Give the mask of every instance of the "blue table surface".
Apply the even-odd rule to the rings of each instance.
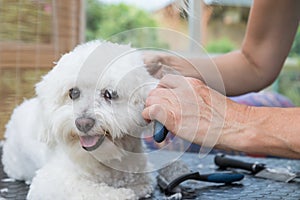
[[[237,171],[245,174],[245,178],[241,181],[230,185],[219,184],[196,181],[187,181],[182,184],[181,183],[183,199],[259,199],[277,199],[300,200],[300,182],[296,181],[290,182],[291,183],[279,182],[255,177],[246,171],[239,170]],[[3,167],[1,163],[0,184],[0,199],[11,199],[18,200],[25,199],[29,186],[21,181],[10,181],[2,169]],[[213,160],[215,155],[210,154],[201,159],[194,153],[185,153],[179,158],[188,165],[191,170],[203,173],[221,172],[214,164]],[[273,168],[279,167],[288,168],[296,172],[300,172],[300,160],[269,158],[256,158],[240,156],[231,156],[229,157],[234,158],[249,162],[256,162],[265,163],[268,167]],[[152,197],[146,200],[157,199],[165,199],[166,196],[162,193],[158,186],[156,186],[155,191]],[[164,154],[169,155],[173,153],[165,151]],[[164,157],[160,152],[160,158]]]

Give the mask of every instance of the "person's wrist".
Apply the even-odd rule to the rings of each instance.
[[[223,130],[216,145],[217,148],[228,150],[228,149],[232,150],[243,151],[250,145],[251,145],[251,138],[249,138],[249,130],[255,128],[250,126],[249,125],[249,117],[253,111],[253,107],[236,103],[234,102],[230,102],[231,100],[227,103],[230,103],[227,107],[226,115]]]

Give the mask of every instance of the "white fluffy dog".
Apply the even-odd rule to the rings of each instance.
[[[35,200],[72,199],[96,200],[101,199],[136,199],[150,195],[153,189],[152,180],[147,172],[148,163],[146,157],[143,153],[143,145],[140,137],[143,130],[149,127],[141,116],[147,94],[153,87],[156,80],[149,75],[138,52],[126,45],[119,45],[107,42],[94,41],[76,47],[73,51],[62,56],[56,65],[36,86],[36,97],[26,101],[19,106],[14,111],[5,133],[6,141],[3,148],[3,158],[4,170],[10,177],[31,183],[27,198]]]

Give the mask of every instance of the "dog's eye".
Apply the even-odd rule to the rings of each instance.
[[[107,99],[111,100],[112,96],[110,91],[109,90],[105,90],[104,93],[104,98]]]
[[[80,90],[77,88],[71,88],[69,91],[69,97],[73,100],[77,99],[78,97],[79,99],[80,94]]]
[[[116,91],[112,91],[107,89],[103,92],[103,97],[107,100],[111,100],[117,98],[118,96]]]

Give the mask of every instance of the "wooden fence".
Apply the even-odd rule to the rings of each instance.
[[[79,43],[83,42],[84,38],[84,29],[85,25],[84,12],[84,0],[38,0],[32,1],[0,0],[0,26],[2,27],[0,30],[0,68],[48,68],[53,66],[53,62],[57,60],[64,53],[74,48]]]

